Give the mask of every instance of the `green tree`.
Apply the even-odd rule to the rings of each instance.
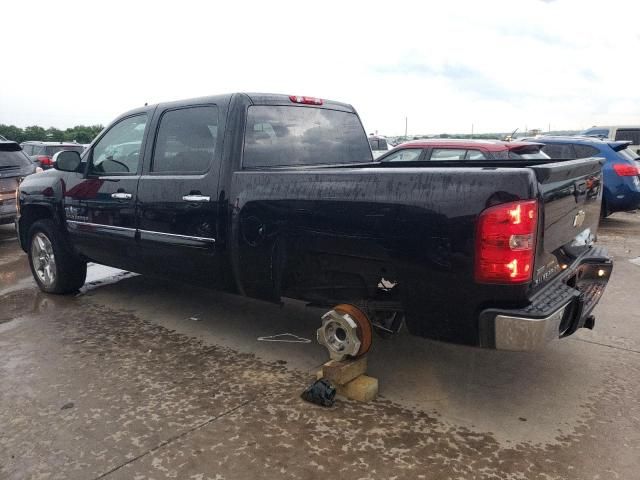
[[[31,140],[38,141],[44,141],[46,138],[46,131],[43,127],[37,126],[27,126],[23,131],[23,141]]]
[[[0,124],[0,135],[4,137],[9,140],[12,140],[18,142],[22,142],[24,135],[22,129],[14,125],[10,125]]]
[[[65,140],[65,135],[63,131],[53,127],[51,127],[46,130],[45,137],[45,141],[61,142]]]

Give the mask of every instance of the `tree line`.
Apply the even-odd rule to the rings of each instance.
[[[30,140],[35,141],[64,142],[75,142],[83,144],[87,144],[91,142],[104,127],[101,125],[79,125],[63,130],[52,127],[46,129],[37,125],[21,128],[14,125],[10,125],[0,124],[0,135],[9,140],[15,141],[19,143]]]

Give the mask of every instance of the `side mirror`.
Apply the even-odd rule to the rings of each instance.
[[[70,172],[77,172],[79,167],[81,163],[81,158],[79,152],[68,150],[70,151],[62,151],[58,152],[53,156],[52,161],[54,168],[61,171]]]

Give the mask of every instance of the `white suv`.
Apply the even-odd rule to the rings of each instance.
[[[634,152],[640,154],[640,125],[620,125],[618,126],[595,126],[581,132],[581,135],[597,137],[618,141],[631,141],[631,144],[627,147]]]

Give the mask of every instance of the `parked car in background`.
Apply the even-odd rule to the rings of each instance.
[[[369,144],[371,148],[373,155],[374,159],[382,155],[388,151],[392,148],[390,144],[386,138],[381,136],[371,134],[368,138],[369,138]]]
[[[403,143],[377,159],[382,162],[404,162],[408,161],[419,162],[442,161],[472,161],[520,159],[527,160],[549,160],[548,156],[541,151],[543,144],[532,142],[511,142],[496,140],[449,139],[424,139]]]
[[[605,217],[615,212],[634,210],[640,208],[640,159],[636,151],[629,148],[630,141],[614,141],[592,137],[580,136],[542,136],[535,138],[535,141],[544,144],[543,151],[553,159],[576,159],[592,157],[603,157],[606,161],[603,167],[603,173],[604,189],[601,212],[601,216]]]
[[[23,178],[35,172],[36,168],[32,162],[24,153],[18,144],[12,141],[0,140],[0,224],[4,224],[13,223],[16,217],[17,212],[16,207],[16,190]]]
[[[621,125],[619,126],[595,126],[583,131],[580,135],[585,136],[602,138],[617,141],[629,141],[630,143],[628,149],[631,150],[635,153],[640,154],[640,125]]]
[[[71,150],[80,153],[84,152],[85,146],[81,144],[70,142],[53,142],[31,141],[26,141],[20,144],[23,150],[32,160],[38,166],[45,170],[50,168],[53,166],[52,159],[56,152],[66,150]]]

